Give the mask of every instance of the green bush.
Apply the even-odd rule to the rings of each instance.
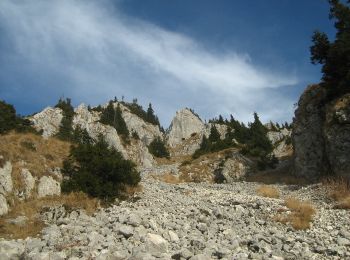
[[[149,152],[153,155],[160,158],[170,158],[169,152],[165,146],[164,142],[162,141],[160,137],[156,137],[150,144],[148,147]]]
[[[117,197],[122,195],[126,185],[133,186],[137,185],[140,180],[140,174],[137,172],[135,164],[130,160],[126,160],[122,157],[121,153],[112,148],[110,148],[104,139],[101,136],[96,143],[82,143],[74,147],[72,147],[70,157],[69,159],[64,161],[63,169],[62,171],[65,177],[62,183],[62,192],[67,193],[81,191],[93,197],[96,197],[110,202]]]
[[[20,116],[16,114],[16,111],[13,105],[9,104],[4,101],[0,100],[0,134],[4,134],[11,130],[15,130],[21,132],[31,132],[36,133],[36,132],[33,127],[32,129],[32,124],[29,120],[25,119]]]

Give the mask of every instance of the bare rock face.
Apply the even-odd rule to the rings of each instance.
[[[148,148],[142,141],[138,140],[137,140],[127,147],[127,151],[129,158],[135,162],[138,166],[142,168],[146,168],[151,167],[156,164],[156,163],[152,155],[149,153]]]
[[[130,133],[134,132],[133,131],[137,133],[140,139],[145,145],[149,145],[152,141],[154,138],[159,137],[163,139],[163,135],[160,130],[158,126],[146,122],[136,115],[130,112],[130,110],[126,107],[119,103],[120,107],[122,111],[122,116],[125,121],[125,122]],[[118,103],[114,103],[115,107],[119,104]]]
[[[293,123],[293,132],[292,137],[294,148],[294,160],[295,174],[313,180],[317,179],[323,175],[330,174],[341,175],[349,177],[350,169],[350,97],[349,93],[331,102],[326,101],[326,90],[318,85],[313,85],[306,89],[300,98]]]
[[[35,129],[39,131],[43,131],[43,137],[50,137],[54,135],[59,131],[59,127],[61,123],[61,121],[63,117],[62,110],[59,108],[55,108],[48,107],[43,110],[32,117],[28,119],[33,122]]]
[[[39,198],[47,196],[58,195],[62,194],[61,193],[61,190],[60,183],[55,180],[51,177],[44,176],[40,178],[38,186],[38,196]]]
[[[12,173],[12,166],[11,162],[7,161],[1,169],[0,167],[0,194],[6,195],[7,194],[11,192],[12,192],[13,188]]]
[[[268,131],[267,136],[271,142],[274,147],[273,154],[278,158],[287,157],[292,155],[293,149],[292,145],[286,143],[287,139],[291,138],[291,130],[284,128],[277,131],[271,131],[273,130]]]
[[[35,186],[35,179],[32,175],[28,169],[22,169],[21,172],[22,179],[24,184],[24,194],[26,198],[30,198],[32,194],[32,192]]]
[[[103,136],[108,144],[116,149],[121,152],[125,159],[129,159],[126,151],[116,130],[112,126],[104,125],[99,122],[100,117],[98,112],[93,112],[95,111],[90,112],[84,104],[80,104],[75,110],[75,115],[73,119],[73,128],[78,126],[87,131],[91,138],[96,140],[100,134]]]
[[[324,124],[324,133],[326,148],[325,146],[325,151],[327,155],[329,165],[332,171],[333,172],[338,175],[343,176],[350,178],[350,94],[347,94],[335,100],[326,106],[326,118]]]
[[[205,125],[200,118],[196,115],[189,109],[186,108],[176,112],[176,116],[174,117],[172,121],[169,129],[167,138],[167,142],[170,147],[174,147],[180,144],[185,140],[190,138],[191,136],[198,135],[202,134],[205,130]]]

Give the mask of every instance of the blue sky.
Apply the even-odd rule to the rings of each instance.
[[[257,111],[263,121],[292,121],[294,105],[302,91],[308,84],[317,83],[321,76],[319,67],[309,63],[309,51],[312,32],[316,29],[327,32],[331,37],[334,33],[332,22],[328,20],[328,3],[324,0],[256,0],[252,1],[236,0],[113,0],[55,0],[49,1],[43,0],[25,1],[1,0],[0,5],[0,98],[14,104],[20,114],[31,114],[57,102],[59,96],[71,97],[75,105],[82,102],[93,105],[104,103],[115,96],[129,100],[136,98],[145,107],[151,102],[163,125],[167,128],[176,110],[185,107],[193,108],[205,120],[221,114],[226,117],[230,114],[239,119],[246,122],[252,119],[252,112]]]

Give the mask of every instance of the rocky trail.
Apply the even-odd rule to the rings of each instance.
[[[101,209],[91,217],[80,211],[67,212],[63,207],[53,209],[44,216],[50,224],[43,230],[40,238],[28,238],[24,240],[0,241],[0,259],[159,259],[327,259],[350,259],[350,224],[348,211],[335,209],[322,193],[322,189],[317,185],[302,188],[294,186],[276,185],[281,194],[281,199],[264,198],[256,194],[257,183],[237,182],[230,184],[213,184],[199,183],[169,184],[149,178],[142,181],[143,191],[128,201],[122,201],[110,207]],[[311,201],[317,210],[310,230],[296,231],[290,226],[276,222],[273,217],[284,208],[282,199],[289,196]]]

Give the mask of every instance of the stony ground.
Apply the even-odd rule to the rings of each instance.
[[[29,238],[25,240],[8,241],[0,240],[0,259],[71,259],[193,259],[197,260],[214,259],[350,259],[350,228],[349,211],[332,209],[332,205],[324,196],[317,185],[301,188],[293,186],[276,186],[282,194],[282,199],[273,199],[256,196],[256,188],[260,184],[240,182],[232,184],[204,184],[192,183],[172,185],[153,180],[143,180],[143,192],[132,199],[101,210],[91,217],[76,211],[68,213],[62,208],[46,213],[46,219],[52,223],[42,231],[42,238]],[[275,222],[273,218],[283,206],[283,197],[292,196],[311,201],[318,210],[311,228],[305,231],[295,231],[290,226]]]

